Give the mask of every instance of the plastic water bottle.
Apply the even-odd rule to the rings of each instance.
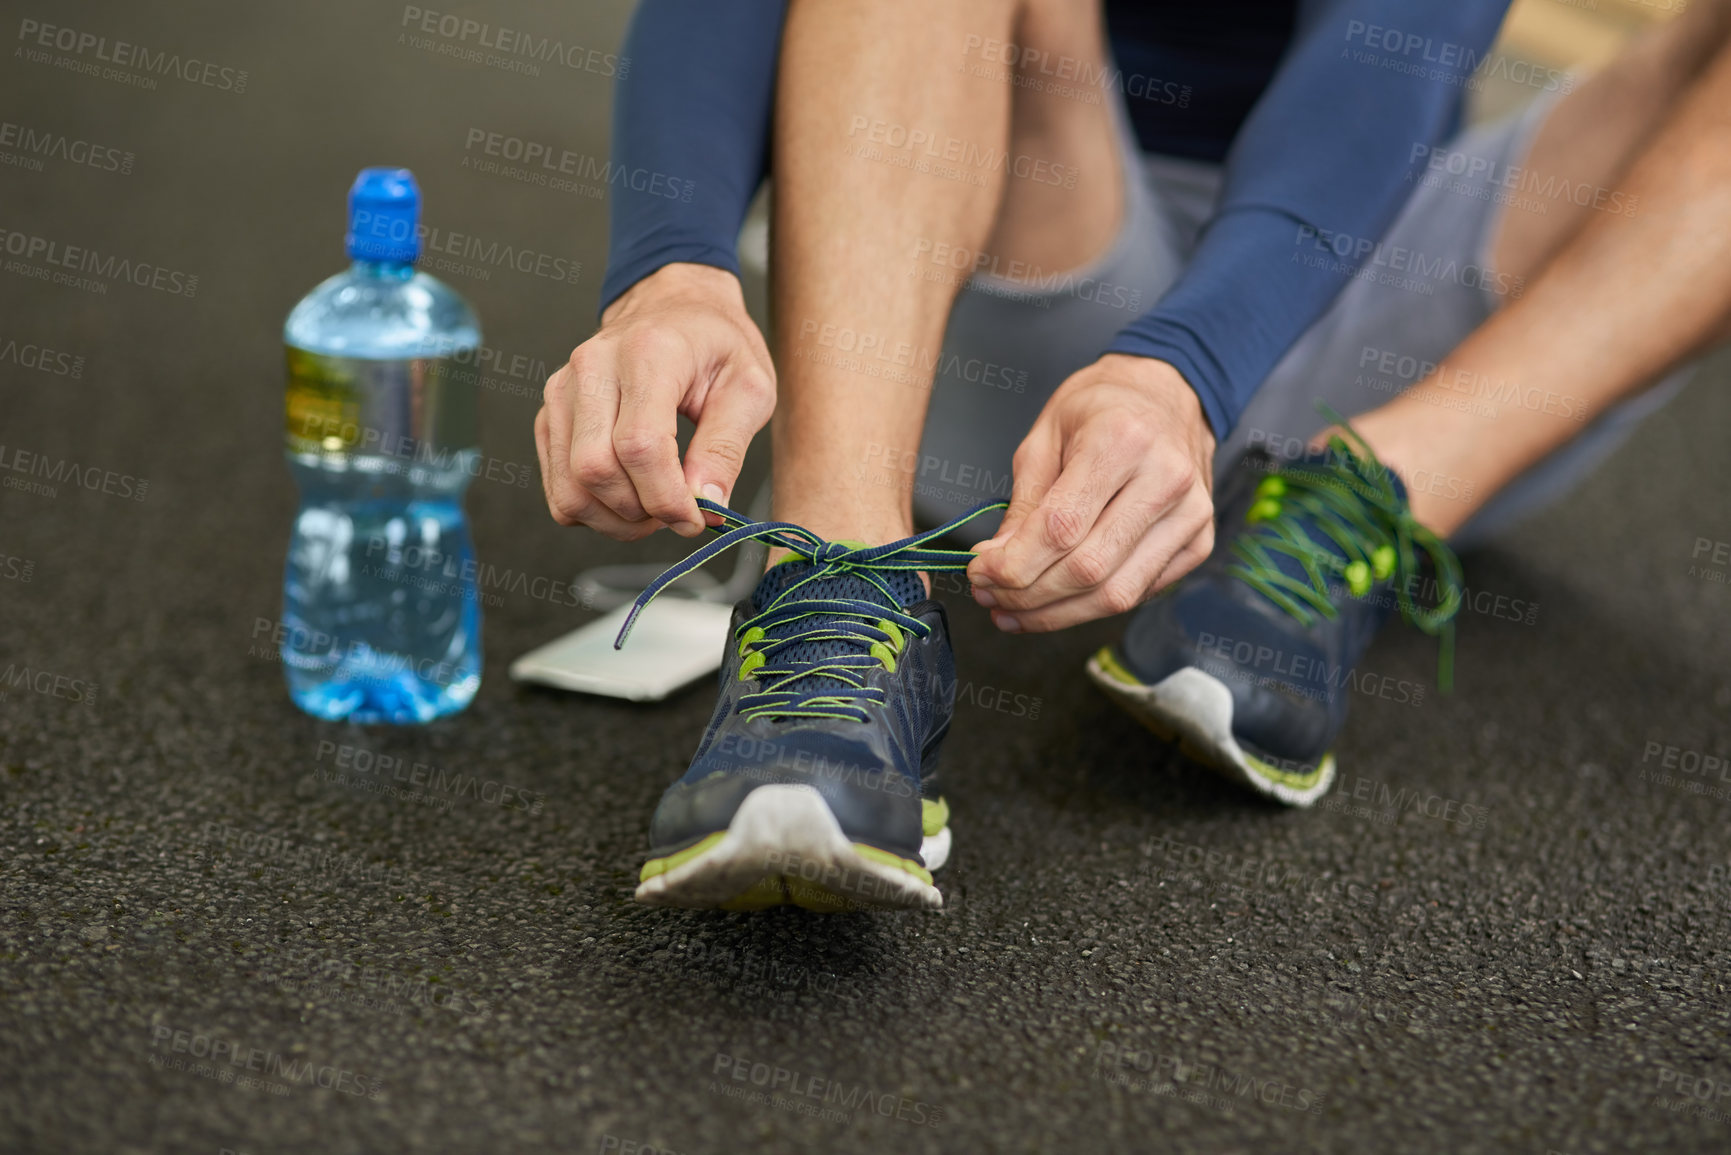
[[[374,168],[361,171],[350,192],[347,244],[351,267],[314,288],[291,312],[283,329],[287,355],[286,456],[301,495],[286,566],[280,652],[291,696],[298,706],[319,718],[419,724],[464,709],[480,687],[480,613],[473,548],[461,500],[480,462],[473,367],[482,336],[476,316],[457,292],[413,266],[419,254],[419,189],[408,169]]]

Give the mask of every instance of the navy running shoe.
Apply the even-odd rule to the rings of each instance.
[[[966,570],[972,552],[931,548],[928,543],[1003,503],[982,507],[946,526],[883,546],[829,541],[791,523],[752,521],[725,507],[700,499],[702,509],[723,518],[722,535],[665,572],[641,594],[616,643],[622,645],[636,614],[670,583],[729,548],[753,539],[788,548],[794,555],[768,570],[751,597],[737,606],[719,681],[719,701],[689,770],[664,793],[650,824],[651,853],[635,896],[647,904],[744,910],[789,903],[826,912],[860,906],[940,908],[943,900],[931,877],[951,851],[947,806],[937,789],[936,762],[953,713],[955,671],[944,608],[924,591],[920,572]]]
[[[1334,743],[1358,685],[1357,663],[1392,612],[1440,641],[1439,681],[1446,690],[1452,675],[1453,621],[1462,594],[1459,562],[1443,542],[1411,516],[1403,484],[1348,427],[1321,449],[1283,468],[1258,450],[1241,459],[1217,500],[1217,545],[1209,560],[1136,613],[1120,644],[1102,649],[1087,664],[1089,675],[1111,698],[1160,737],[1179,741],[1184,754],[1287,806],[1308,806],[1327,791],[1335,775]],[[1424,606],[1413,595],[1433,583],[1436,597]]]

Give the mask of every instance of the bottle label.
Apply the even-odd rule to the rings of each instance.
[[[330,356],[290,346],[286,348],[287,376],[285,436],[288,451],[299,454],[372,455],[402,459],[406,463],[445,464],[459,451],[479,448],[475,376],[453,356],[387,360]]]

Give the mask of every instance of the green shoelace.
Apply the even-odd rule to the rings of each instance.
[[[1439,537],[1416,520],[1385,467],[1344,419],[1327,409],[1325,415],[1347,433],[1330,435],[1327,462],[1307,462],[1279,469],[1259,483],[1247,520],[1253,528],[1239,535],[1230,548],[1239,560],[1226,570],[1304,625],[1339,616],[1330,596],[1338,581],[1357,599],[1369,594],[1376,583],[1390,580],[1402,618],[1422,632],[1440,639],[1438,683],[1445,692],[1452,689],[1454,620],[1461,603],[1463,584],[1459,560]],[[1438,597],[1434,605],[1422,606],[1412,596],[1413,579],[1423,574],[1425,558],[1436,575]],[[1281,567],[1277,555],[1295,560],[1304,570],[1302,580]],[[1319,545],[1318,533],[1340,552]]]

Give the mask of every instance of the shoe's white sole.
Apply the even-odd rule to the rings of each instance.
[[[820,794],[809,785],[779,784],[758,787],[745,797],[726,829],[679,853],[648,863],[634,897],[649,905],[747,910],[789,903],[816,910],[833,911],[863,907],[939,909],[943,900],[926,867],[882,850],[849,841]],[[921,852],[932,870],[941,865],[950,851],[948,826],[926,840]]]
[[[1153,732],[1168,741],[1176,739],[1183,754],[1258,793],[1292,807],[1307,808],[1330,789],[1337,769],[1333,752],[1326,754],[1315,767],[1284,768],[1243,750],[1232,735],[1233,702],[1230,689],[1221,681],[1199,669],[1185,667],[1152,686],[1136,681],[1109,658],[1109,651],[1102,651],[1088,660],[1087,671],[1096,684]]]
[[[934,872],[946,864],[951,850],[952,840],[950,829],[946,824],[937,834],[925,836],[922,841],[921,856],[927,870]]]

